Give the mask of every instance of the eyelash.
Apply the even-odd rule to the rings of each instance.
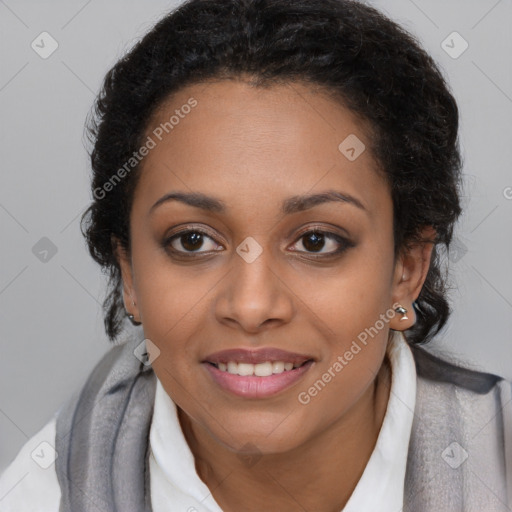
[[[312,234],[323,235],[327,239],[331,239],[338,243],[340,247],[334,251],[326,253],[319,253],[304,251],[293,251],[295,252],[308,254],[310,259],[322,259],[340,255],[348,249],[354,246],[353,242],[342,236],[325,230],[313,228],[310,228],[299,235],[293,245],[297,243],[306,236]],[[192,229],[187,229],[174,234],[164,240],[162,244],[165,250],[184,258],[197,258],[201,254],[210,255],[217,251],[183,251],[172,248],[171,245],[173,241],[185,235],[193,233],[202,235],[207,237],[214,241],[213,237],[205,230],[197,228]]]

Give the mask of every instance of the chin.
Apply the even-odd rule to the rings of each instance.
[[[212,424],[213,429],[209,429],[210,434],[232,451],[244,453],[273,454],[284,453],[296,448],[307,441],[306,433],[303,421],[292,418],[293,414],[288,416],[284,415],[278,416],[259,412],[252,414],[244,414],[242,420],[238,414],[231,419],[226,415],[222,415],[224,419],[221,427]]]

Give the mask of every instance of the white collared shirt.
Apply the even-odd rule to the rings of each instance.
[[[404,484],[408,449],[416,397],[416,373],[414,360],[410,349],[401,332],[395,332],[388,345],[387,351],[391,366],[392,380],[389,401],[377,442],[361,478],[342,512],[363,512],[367,511],[396,512],[403,507]],[[180,510],[187,512],[223,512],[197,474],[193,456],[182,432],[177,415],[177,409],[157,378],[154,409],[150,433],[150,480],[153,512],[166,512]],[[61,493],[54,465],[51,461],[51,447],[55,445],[56,421],[55,417],[22,447],[15,459],[0,477],[0,512],[58,512]],[[51,446],[42,445],[45,441]]]

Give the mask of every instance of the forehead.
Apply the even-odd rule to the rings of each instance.
[[[267,87],[255,87],[241,80],[227,80],[192,85],[181,90],[170,98],[154,113],[145,134],[153,141],[152,147],[143,160],[135,200],[148,203],[173,190],[197,191],[218,197],[234,207],[259,207],[279,200],[279,208],[283,198],[328,189],[339,189],[358,198],[368,207],[390,201],[390,193],[369,148],[368,130],[354,114],[324,92],[314,90],[308,85],[297,83],[274,85]]]

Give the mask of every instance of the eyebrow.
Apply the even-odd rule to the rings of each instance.
[[[290,197],[283,201],[281,208],[283,214],[291,214],[310,209],[318,205],[330,202],[339,202],[352,205],[364,211],[367,211],[361,201],[349,194],[333,190],[329,190],[319,193],[304,195],[298,195]],[[159,206],[170,201],[178,201],[193,207],[199,208],[206,211],[217,213],[226,213],[227,209],[226,205],[222,200],[197,192],[192,193],[174,192],[166,194],[156,201],[150,209],[150,214]]]

